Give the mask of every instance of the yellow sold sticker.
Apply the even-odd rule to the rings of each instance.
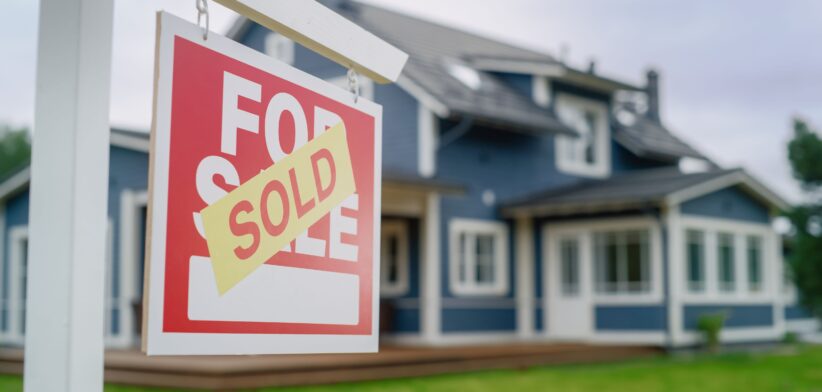
[[[222,295],[248,276],[280,250],[337,206],[346,198],[355,192],[355,184],[344,123],[339,123],[314,139],[235,189],[221,199],[201,211],[207,242],[218,291]]]

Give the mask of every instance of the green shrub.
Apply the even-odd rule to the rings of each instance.
[[[718,349],[720,344],[720,333],[724,325],[727,316],[724,312],[722,313],[704,314],[700,316],[697,323],[697,327],[703,336],[703,342],[708,350],[715,353]]]
[[[794,345],[799,343],[799,335],[795,332],[786,332],[783,338],[783,343],[791,345]]]

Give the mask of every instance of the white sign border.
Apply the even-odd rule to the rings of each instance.
[[[161,10],[157,15],[157,40],[155,74],[154,118],[152,123],[149,191],[150,195],[146,271],[144,304],[148,305],[143,318],[143,349],[149,355],[216,355],[322,353],[358,353],[378,351],[379,293],[379,240],[381,213],[382,106],[361,97],[355,103],[351,93],[320,79],[213,32],[209,32],[208,39],[204,41],[202,28]],[[163,332],[164,294],[167,214],[173,59],[174,36],[181,37],[297,84],[372,116],[375,121],[374,150],[374,207],[372,267],[372,322],[370,335],[272,334],[255,334]]]

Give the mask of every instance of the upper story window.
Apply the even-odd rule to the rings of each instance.
[[[450,249],[450,285],[453,292],[459,295],[504,295],[508,290],[508,230],[506,224],[499,222],[462,219],[453,219],[449,225],[450,239],[449,243]]]
[[[392,221],[384,221],[382,225],[381,236],[381,284],[380,289],[382,296],[398,296],[406,294],[409,289],[409,253],[407,225],[403,221],[397,220]]]
[[[266,54],[288,64],[293,65],[294,61],[294,42],[282,35],[274,33],[269,33],[265,39],[265,52]]]
[[[568,136],[558,136],[556,142],[556,163],[559,170],[569,174],[591,177],[607,177],[610,173],[610,135],[608,113],[608,108],[605,103],[566,94],[558,94],[555,105],[556,112],[562,122],[580,133],[578,137]]]

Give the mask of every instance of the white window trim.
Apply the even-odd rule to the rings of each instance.
[[[611,147],[610,142],[611,138],[610,131],[608,105],[605,103],[564,93],[557,93],[555,100],[555,111],[560,120],[567,125],[572,126],[568,121],[568,111],[590,111],[596,113],[598,118],[595,140],[595,163],[590,165],[580,161],[571,161],[566,158],[566,151],[572,148],[578,137],[558,135],[555,140],[555,160],[558,170],[567,174],[596,178],[608,177],[611,172]]]
[[[418,171],[421,176],[428,178],[433,177],[436,172],[436,155],[437,151],[439,126],[437,117],[434,112],[430,110],[420,103],[418,103],[417,117],[418,155]]]
[[[295,45],[292,40],[280,34],[272,32],[265,37],[264,48],[266,54],[278,60],[293,66],[295,58]],[[273,48],[284,49],[283,53],[275,53]]]
[[[121,334],[115,341],[109,342],[113,346],[130,347],[137,339],[133,332],[135,320],[132,308],[132,301],[138,299],[139,288],[137,287],[138,277],[145,272],[139,269],[140,263],[138,259],[140,238],[141,234],[138,229],[139,223],[138,211],[143,207],[147,207],[148,199],[147,191],[127,189],[121,193],[120,200],[119,245],[120,271],[120,296],[121,308],[126,310],[121,312],[120,329]]]
[[[374,82],[369,78],[359,74],[357,79],[360,92],[359,96],[366,99],[373,101],[374,97]],[[346,91],[349,91],[348,75],[342,75],[340,76],[334,77],[326,79],[327,82],[340,88]]]
[[[407,294],[410,287],[410,267],[409,256],[410,250],[408,240],[408,226],[406,221],[400,220],[386,220],[382,222],[381,235],[381,256],[384,260],[386,248],[385,241],[389,235],[394,235],[397,239],[398,252],[397,269],[397,282],[393,284],[387,281],[388,276],[385,268],[381,265],[381,279],[380,292],[382,297],[399,297]]]
[[[659,223],[653,218],[620,218],[600,220],[586,220],[552,223],[545,225],[543,229],[544,236],[543,240],[546,246],[544,257],[551,257],[550,250],[558,247],[559,239],[571,235],[577,235],[581,240],[580,244],[588,248],[580,251],[580,261],[588,266],[590,273],[581,274],[581,295],[589,297],[593,305],[624,304],[657,304],[663,302],[662,283],[662,257],[661,234]],[[594,232],[614,230],[620,231],[637,230],[649,230],[650,260],[649,264],[650,272],[650,286],[648,291],[637,293],[598,293],[595,289],[593,250],[594,243],[593,236]],[[544,295],[548,298],[556,294],[548,290],[546,286]]]
[[[510,267],[508,249],[509,244],[508,227],[505,223],[497,221],[455,218],[449,221],[449,280],[451,292],[456,295],[463,296],[493,295],[498,296],[507,294],[509,290]],[[494,263],[495,267],[496,279],[493,285],[478,285],[473,281],[459,282],[459,237],[461,233],[490,234],[496,238]]]
[[[20,279],[23,249],[20,245],[21,241],[28,239],[28,225],[11,226],[8,233],[9,241],[8,257],[9,263],[9,276],[7,277],[9,286],[7,302],[7,329],[4,340],[5,342],[18,345],[23,344],[25,339],[24,335],[20,329],[19,311],[22,299],[20,293]]]
[[[688,215],[682,215],[680,229],[682,233],[681,237],[684,242],[687,230],[698,230],[704,232],[705,260],[704,290],[700,292],[687,291],[687,273],[681,275],[682,299],[683,304],[701,304],[713,302],[720,302],[724,304],[753,303],[769,303],[778,298],[781,291],[781,266],[776,261],[781,262],[781,257],[776,257],[777,253],[775,237],[779,235],[768,225]],[[718,233],[728,233],[734,236],[734,267],[735,289],[731,291],[721,291],[719,287],[718,264]],[[748,279],[747,237],[752,235],[760,237],[760,269],[761,279],[759,291],[750,291]],[[685,253],[676,258],[683,261],[681,265],[673,267],[680,271],[687,271],[687,258]],[[678,248],[686,253],[686,244]]]

